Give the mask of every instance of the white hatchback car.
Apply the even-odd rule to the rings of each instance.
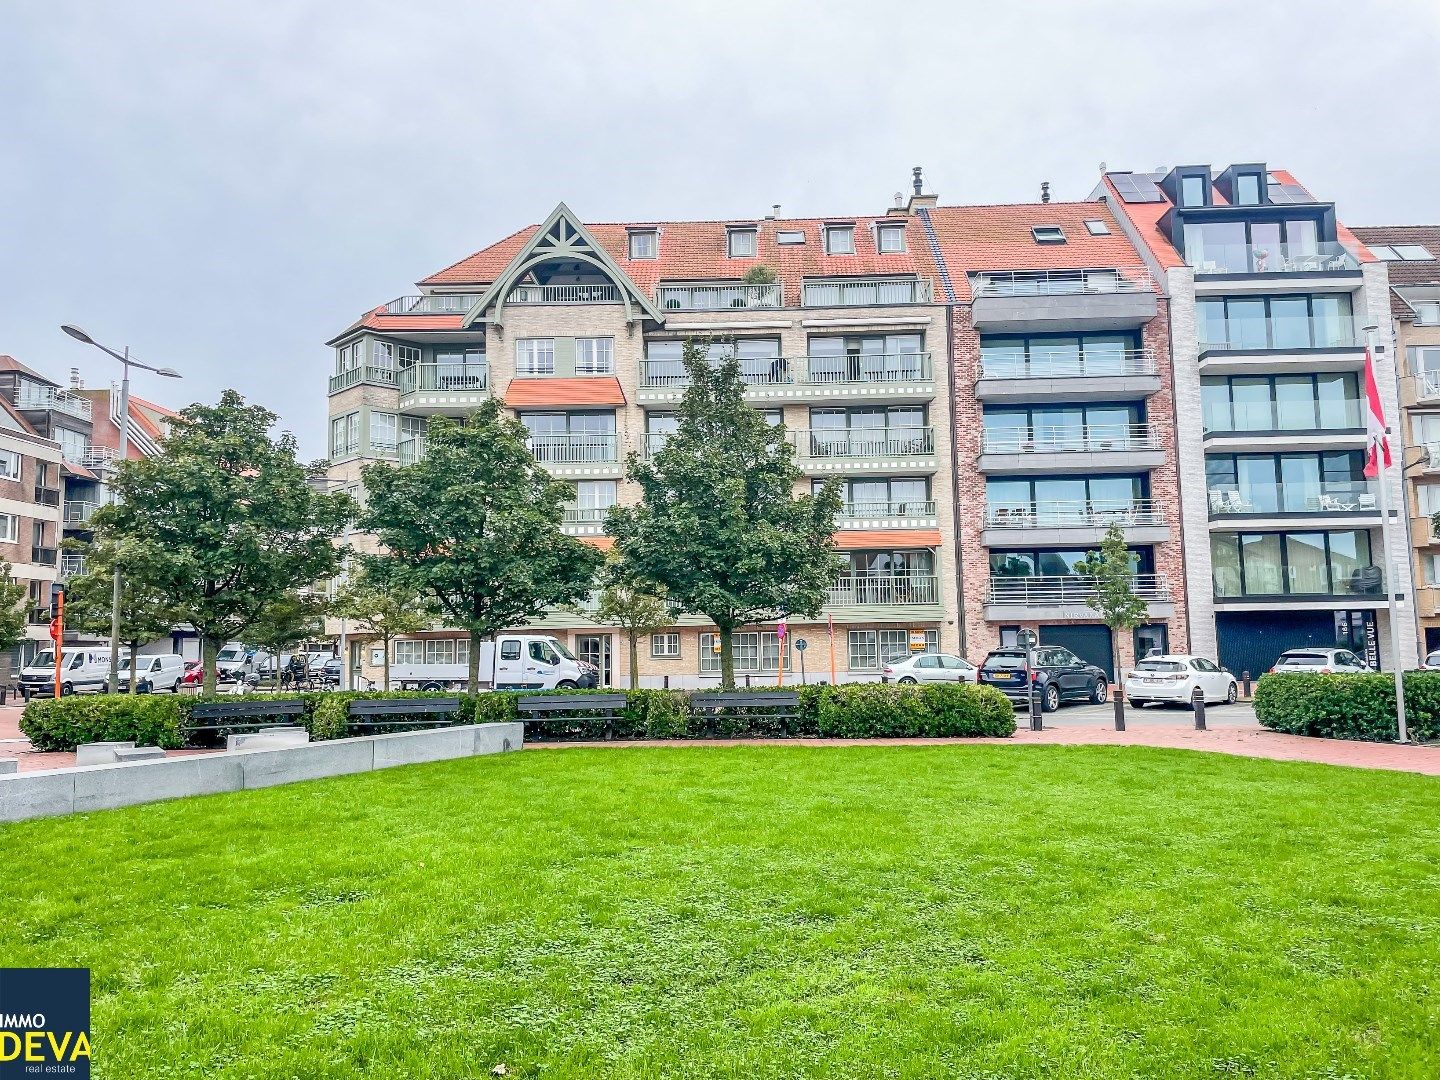
[[[1138,706],[1151,702],[1190,705],[1198,688],[1207,703],[1234,703],[1238,697],[1238,683],[1233,675],[1206,658],[1184,654],[1171,654],[1149,657],[1139,661],[1126,678],[1124,687],[1125,697],[1131,705]]]
[[[1327,649],[1293,649],[1282,653],[1270,671],[1274,673],[1345,674],[1367,673],[1373,670],[1366,662],[1354,653],[1345,649],[1331,648]]]
[[[963,682],[976,683],[978,675],[976,667],[964,658],[948,654],[917,654],[883,665],[881,681],[908,684],[924,682]]]

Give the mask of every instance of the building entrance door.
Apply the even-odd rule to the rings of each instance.
[[[577,638],[577,652],[581,659],[596,666],[599,672],[598,681],[600,686],[608,686],[612,684],[613,651],[612,647],[613,635],[582,635]]]

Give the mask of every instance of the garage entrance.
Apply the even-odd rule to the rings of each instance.
[[[1039,626],[1039,635],[1041,644],[1064,647],[1086,662],[1101,668],[1109,678],[1115,669],[1110,629],[1102,624],[1059,624]]]

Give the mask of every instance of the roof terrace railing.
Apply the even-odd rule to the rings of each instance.
[[[1142,266],[1096,268],[1031,270],[991,270],[972,273],[970,278],[974,298],[1079,295],[1147,292],[1154,290],[1154,282],[1149,270]]]
[[[571,304],[616,303],[622,299],[619,288],[612,283],[597,284],[581,284],[517,285],[508,293],[507,302],[513,304]]]
[[[782,287],[778,282],[753,284],[735,282],[731,283],[695,283],[659,285],[656,292],[657,305],[663,310],[678,310],[701,311],[753,308],[777,308],[782,306]]]
[[[1187,253],[1189,262],[1197,276],[1216,275],[1239,275],[1281,273],[1318,273],[1352,271],[1359,270],[1359,262],[1342,243],[1330,241],[1307,244],[1204,244],[1202,250]]]
[[[803,281],[802,290],[802,307],[884,306],[891,305],[926,304],[933,302],[933,283],[927,278],[910,277],[906,278],[839,278]]]
[[[397,315],[440,314],[465,314],[479,298],[476,294],[430,294],[403,296],[395,299],[385,304],[386,314]]]

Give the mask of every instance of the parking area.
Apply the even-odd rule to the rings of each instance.
[[[1114,727],[1114,703],[1108,702],[1102,705],[1080,704],[1065,704],[1056,712],[1044,714],[1043,722],[1046,728],[1093,727]],[[1127,705],[1125,711],[1127,726],[1181,727],[1193,725],[1193,714],[1188,707],[1153,705],[1138,707]],[[1252,703],[1239,702],[1233,705],[1214,704],[1206,707],[1206,723],[1208,728],[1229,727],[1259,729]],[[1017,709],[1017,722],[1022,726],[1028,726],[1025,711]]]

